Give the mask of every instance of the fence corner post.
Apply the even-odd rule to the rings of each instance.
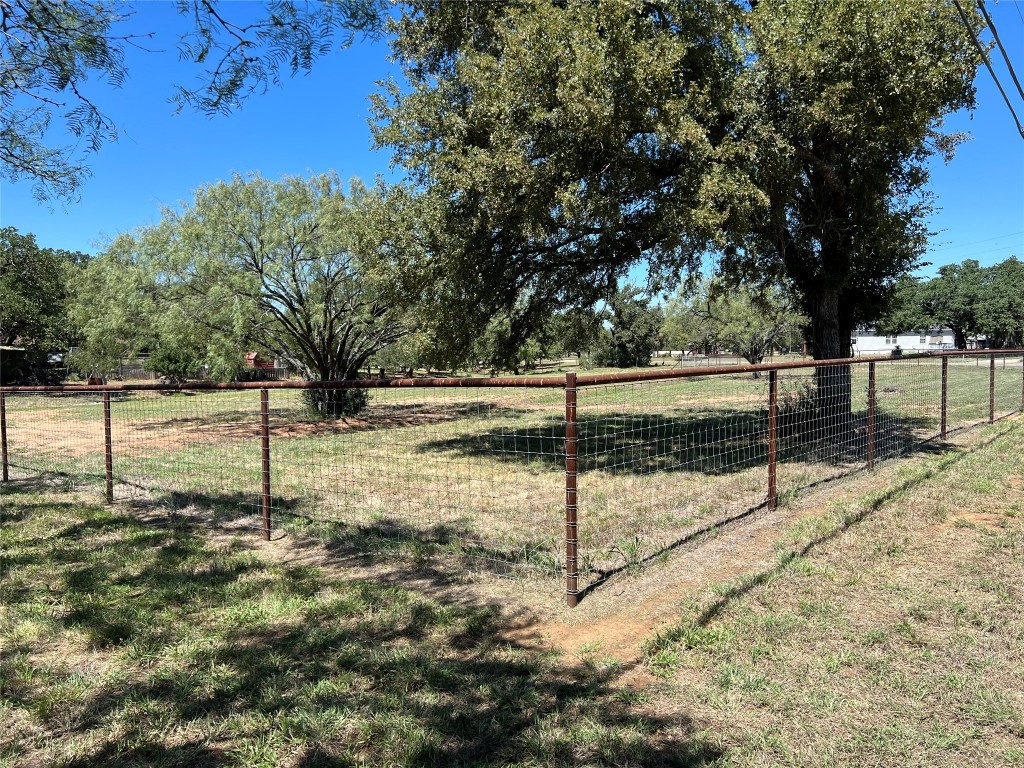
[[[261,503],[262,521],[262,539],[269,541],[271,530],[271,465],[269,419],[269,390],[264,386],[260,391],[261,441],[262,473]]]
[[[568,607],[573,608],[578,604],[579,595],[578,588],[578,496],[577,492],[578,458],[577,396],[576,373],[570,371],[565,374],[564,396],[565,404],[565,486],[566,602]]]
[[[868,369],[868,407],[867,430],[867,469],[874,469],[875,459],[876,427],[876,362],[870,362]]]
[[[996,357],[995,353],[990,353],[989,400],[989,423],[993,423],[995,414],[995,381]]]
[[[0,451],[2,451],[2,481],[5,483],[9,481],[9,463],[7,433],[6,402],[4,393],[0,390]]]
[[[769,370],[768,424],[768,483],[767,506],[768,510],[776,510],[778,501],[777,494],[777,392],[778,385],[777,378],[777,370]]]
[[[940,408],[940,438],[945,441],[947,437],[947,420],[948,398],[948,369],[949,357],[943,356],[941,360],[941,385]]]

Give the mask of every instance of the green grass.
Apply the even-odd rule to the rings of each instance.
[[[122,512],[81,502],[80,496],[7,487],[2,497],[2,568],[0,630],[0,765],[104,766],[581,765],[700,765],[716,756],[686,723],[632,709],[638,698],[620,684],[616,665],[569,665],[551,653],[522,648],[502,638],[498,608],[479,601],[445,603],[397,586],[347,578],[327,566],[288,565],[252,551],[244,539],[212,540],[186,527],[156,529]]]
[[[679,623],[647,643],[648,666],[668,681],[659,704],[684,707],[718,732],[722,766],[819,766],[864,765],[972,766],[1020,765],[1024,735],[1024,618],[1020,586],[1024,581],[1024,424],[1018,421],[985,429],[986,445],[913,462],[902,468],[893,483],[852,502],[833,504],[823,516],[801,521],[783,534],[775,565],[695,595]]]

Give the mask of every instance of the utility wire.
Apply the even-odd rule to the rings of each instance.
[[[1024,129],[1010,101],[997,77],[990,60],[975,31],[966,13],[958,0],[952,0],[976,47],[1005,102],[1010,112],[1013,117],[1021,137],[1024,138]]]
[[[984,5],[984,0],[976,0],[977,5],[984,17],[987,25],[991,31],[1013,81],[1020,95],[1024,100],[1024,92],[1018,79],[1006,50],[1003,45],[995,24]]]
[[[1018,235],[1024,234],[1024,230],[1014,232],[967,243],[952,243],[944,244],[938,247],[931,249],[933,252],[973,246],[1007,238],[1014,237]]]

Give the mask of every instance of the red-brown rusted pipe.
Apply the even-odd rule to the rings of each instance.
[[[996,356],[993,352],[990,356],[989,397],[989,423],[993,423],[995,414],[995,362]]]
[[[261,501],[262,521],[262,536],[264,540],[270,540],[271,526],[271,466],[270,443],[269,414],[269,390],[265,387],[260,389],[261,439],[262,475]]]
[[[7,433],[6,402],[4,393],[0,391],[0,450],[2,450],[2,482],[9,482],[9,463]]]
[[[772,369],[769,373],[768,422],[768,486],[767,505],[769,510],[775,510],[777,506],[777,380],[777,371]]]
[[[875,441],[876,435],[875,431],[876,419],[876,363],[872,362],[868,364],[868,407],[867,430],[867,469],[873,469],[875,462]]]
[[[301,381],[251,382],[199,382],[180,384],[165,384],[155,383],[133,384],[35,386],[2,387],[0,391],[9,393],[24,392],[182,391],[272,389],[364,389],[418,387],[431,388],[487,388],[496,387],[563,388],[565,379],[554,377],[520,377],[497,378],[434,378],[346,380],[318,382]],[[854,365],[894,360],[891,356],[866,357],[811,361],[800,361],[686,369],[641,371],[577,376],[576,387],[667,379],[673,379],[843,365]],[[937,352],[903,355],[900,359],[904,360],[954,356],[963,357],[979,356],[990,352],[986,350],[962,350],[953,352]],[[1024,353],[1024,350],[1005,350],[1006,353]]]
[[[110,391],[104,391],[102,400],[103,406],[104,444],[105,472],[105,496],[107,503],[112,503],[114,498],[113,489],[113,465],[112,442],[112,429],[111,408]]]
[[[576,373],[567,371],[564,382],[565,414],[565,525],[566,551],[566,600],[568,607],[573,608],[578,604],[579,595],[578,582],[578,445]]]
[[[948,398],[948,357],[943,357],[941,363],[941,385],[940,408],[940,438],[944,440],[947,438],[947,420]]]

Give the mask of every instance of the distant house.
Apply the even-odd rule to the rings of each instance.
[[[247,368],[268,369],[272,369],[275,367],[273,362],[261,360],[257,352],[248,352],[245,356],[245,365]]]
[[[924,330],[887,335],[878,335],[875,328],[858,328],[851,337],[852,356],[866,356],[890,354],[897,347],[904,353],[908,354],[956,349],[953,329],[935,327]],[[968,338],[968,348],[984,348],[988,345],[985,337]]]

